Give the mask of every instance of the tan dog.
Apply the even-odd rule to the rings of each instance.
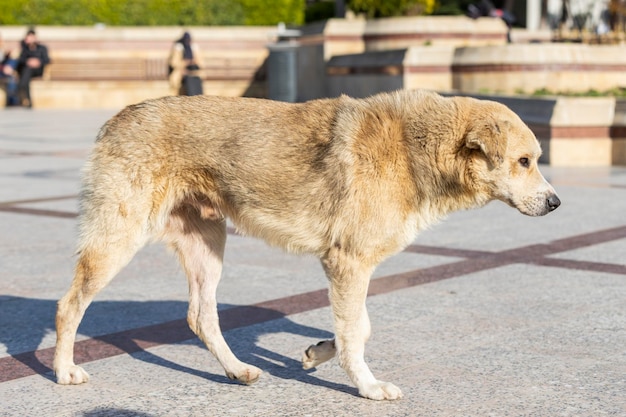
[[[224,341],[219,326],[215,294],[222,267],[227,217],[243,232],[293,252],[316,254],[321,260],[330,283],[329,295],[334,317],[336,339],[308,348],[303,360],[305,369],[336,356],[362,396],[373,399],[396,399],[403,395],[395,385],[375,379],[364,360],[364,345],[371,331],[365,303],[370,275],[377,264],[412,242],[418,232],[455,210],[479,207],[494,199],[504,201],[526,215],[541,216],[557,208],[561,201],[536,168],[541,149],[533,134],[514,113],[501,104],[467,98],[447,98],[425,91],[404,91],[358,100],[345,97],[292,104],[252,99],[207,97],[167,97],[128,107],[103,125],[85,171],[82,198],[81,232],[74,281],[67,294],[60,300],[56,319],[57,339],[54,368],[59,384],[78,384],[88,381],[87,373],[73,363],[73,347],[78,324],[91,301],[149,240],[164,240],[175,250],[188,277],[190,292],[188,323],[224,367],[227,376],[247,384],[255,382],[262,371],[237,359]]]

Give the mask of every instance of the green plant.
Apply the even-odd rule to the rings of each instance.
[[[532,93],[532,96],[542,96],[555,95],[554,93],[549,90],[545,88],[541,88],[536,90]]]
[[[349,8],[356,12],[365,14],[371,18],[410,15],[430,14],[434,11],[436,4],[436,0],[347,0],[346,3]]]
[[[273,25],[282,22],[297,25],[304,23],[304,18],[305,0],[235,0],[242,5],[244,12],[244,23],[247,25]]]
[[[622,98],[626,98],[626,87],[616,87],[610,90],[609,89],[610,94],[616,97]]]
[[[0,0],[0,25],[92,25],[96,23],[102,23],[112,26],[135,26],[174,25],[197,26],[222,25],[272,25],[282,22],[293,24],[301,24],[304,20],[304,0],[205,0],[201,1],[193,0],[135,0],[131,1],[123,0]]]
[[[582,97],[611,97],[626,98],[626,87],[616,87],[611,89],[603,91],[599,91],[595,89],[591,89],[586,91],[579,92],[563,91],[552,91],[545,88],[541,88],[536,90],[531,94],[534,96],[553,96]]]

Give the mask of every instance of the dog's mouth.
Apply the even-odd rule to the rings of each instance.
[[[517,203],[511,200],[507,201],[511,206],[516,208],[523,214],[530,216],[543,216],[557,209],[562,204],[559,198],[556,194],[552,193],[547,196],[540,196],[524,199],[521,202]]]

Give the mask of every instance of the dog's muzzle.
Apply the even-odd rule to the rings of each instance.
[[[549,212],[551,212],[558,208],[560,206],[561,202],[557,195],[556,194],[552,194],[547,198],[546,202]]]

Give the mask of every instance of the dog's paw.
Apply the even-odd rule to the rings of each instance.
[[[376,383],[369,385],[359,389],[359,394],[364,397],[369,399],[378,400],[394,400],[399,399],[403,397],[401,390],[393,384],[388,382],[380,381],[376,381]]]
[[[55,372],[58,384],[65,385],[75,385],[84,383],[89,380],[89,375],[84,369],[79,366],[75,365],[71,365],[71,366],[61,369],[56,370]]]
[[[263,371],[254,366],[250,365],[246,365],[245,367],[235,373],[227,372],[226,375],[229,379],[238,381],[239,382],[248,385],[255,383],[260,377]]]
[[[302,359],[302,365],[305,370],[314,368],[320,364],[327,361],[331,359],[335,356],[336,352],[335,340],[326,340],[318,343],[318,344],[309,346],[304,353]]]

